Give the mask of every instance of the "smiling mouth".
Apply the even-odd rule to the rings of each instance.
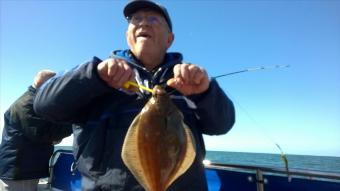
[[[147,38],[147,39],[151,38],[151,35],[150,35],[146,33],[141,32],[141,34],[140,32],[137,36],[137,38],[141,37],[142,38]]]

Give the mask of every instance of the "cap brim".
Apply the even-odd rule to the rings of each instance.
[[[158,12],[162,14],[162,15],[164,14],[162,9],[156,4],[152,2],[148,1],[132,1],[127,5],[125,6],[124,11],[124,15],[125,17],[129,17],[134,13],[141,9],[150,9]]]

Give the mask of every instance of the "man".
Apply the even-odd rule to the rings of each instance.
[[[49,173],[49,161],[54,149],[53,144],[72,133],[72,126],[64,124],[56,124],[45,120],[36,115],[33,110],[33,101],[36,91],[45,81],[54,76],[54,72],[47,70],[42,70],[34,77],[34,82],[23,95],[14,102],[6,112],[4,116],[4,126],[1,145],[0,146],[0,180],[0,190],[11,191],[36,191],[37,189],[39,178],[48,177]],[[1,190],[1,185],[5,187]]]
[[[181,53],[167,53],[167,49],[171,46],[174,39],[171,20],[166,9],[162,6],[150,1],[141,0],[129,2],[124,9],[124,14],[129,22],[126,37],[130,50],[114,51],[110,58],[103,61],[95,57],[90,61],[63,75],[52,80],[38,92],[35,102],[35,108],[37,112],[53,120],[66,121],[79,124],[74,130],[75,140],[74,150],[78,168],[82,175],[82,190],[140,191],[144,190],[139,184],[124,164],[121,157],[122,146],[127,131],[132,121],[148,100],[151,94],[143,90],[136,93],[132,93],[122,88],[126,81],[135,81],[141,85],[152,88],[156,85],[166,85],[173,88],[174,102],[184,115],[184,121],[191,128],[196,144],[196,157],[192,166],[167,190],[176,191],[207,191],[207,186],[202,161],[205,155],[205,149],[202,134],[215,135],[223,134],[229,131],[235,120],[233,105],[218,85],[215,80],[210,80],[205,70],[195,65],[183,63]]]

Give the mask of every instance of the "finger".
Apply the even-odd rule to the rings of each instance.
[[[171,88],[174,84],[175,86],[176,81],[175,83],[176,79],[175,78],[172,78],[168,79],[166,83],[168,87],[169,85]]]
[[[134,68],[131,68],[129,64],[127,64],[124,60],[125,64],[124,66],[129,73],[130,75],[128,79],[126,80],[129,81],[135,82],[136,81],[135,78],[135,73],[133,69]]]
[[[101,62],[101,63],[97,65],[97,70],[99,77],[103,80],[107,82],[109,81],[108,74],[108,66],[107,61],[105,61]]]
[[[198,66],[191,64],[188,69],[189,69],[190,75],[189,80],[190,78],[190,83],[192,83],[196,84],[197,78],[196,80],[197,76],[197,72],[198,73],[200,72],[200,68]]]
[[[167,85],[178,90],[179,89],[182,87],[183,83],[183,81],[179,78],[172,78],[167,81]]]
[[[132,75],[132,70],[125,60],[119,60],[121,59],[117,60],[117,70],[116,74],[113,78],[114,82],[116,82],[116,83],[123,80],[120,79],[124,78],[125,81],[130,78],[131,73]],[[126,74],[128,77],[127,79],[125,76]]]
[[[127,64],[123,63],[123,67],[122,68],[123,72],[121,78],[118,80],[117,85],[120,87],[126,82],[130,80],[132,77],[133,79],[134,74],[131,68]]]
[[[190,81],[190,75],[189,68],[189,64],[184,63],[186,64],[181,64],[180,71],[180,75],[184,82],[187,83]]]
[[[173,71],[174,75],[174,78],[180,78],[181,76],[181,71],[180,73],[181,65],[182,64],[176,64],[174,67]]]
[[[107,62],[108,72],[107,70],[107,75],[110,80],[111,78],[110,82],[116,74],[118,69],[117,61],[114,59],[109,59]]]
[[[132,74],[131,75],[129,79],[127,80],[134,82],[136,82],[135,75],[135,73],[133,69],[131,69]]]
[[[207,80],[208,79],[208,75],[204,69],[202,68],[198,68],[197,72],[196,72],[194,77],[195,81],[194,79],[195,84],[200,84],[203,80]]]

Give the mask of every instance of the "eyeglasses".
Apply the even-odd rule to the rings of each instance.
[[[136,15],[131,16],[133,17],[128,17],[127,19],[130,24],[136,25],[140,25],[143,21],[145,19],[148,24],[154,26],[161,25],[162,23],[161,18],[158,17],[153,15],[146,16]]]

